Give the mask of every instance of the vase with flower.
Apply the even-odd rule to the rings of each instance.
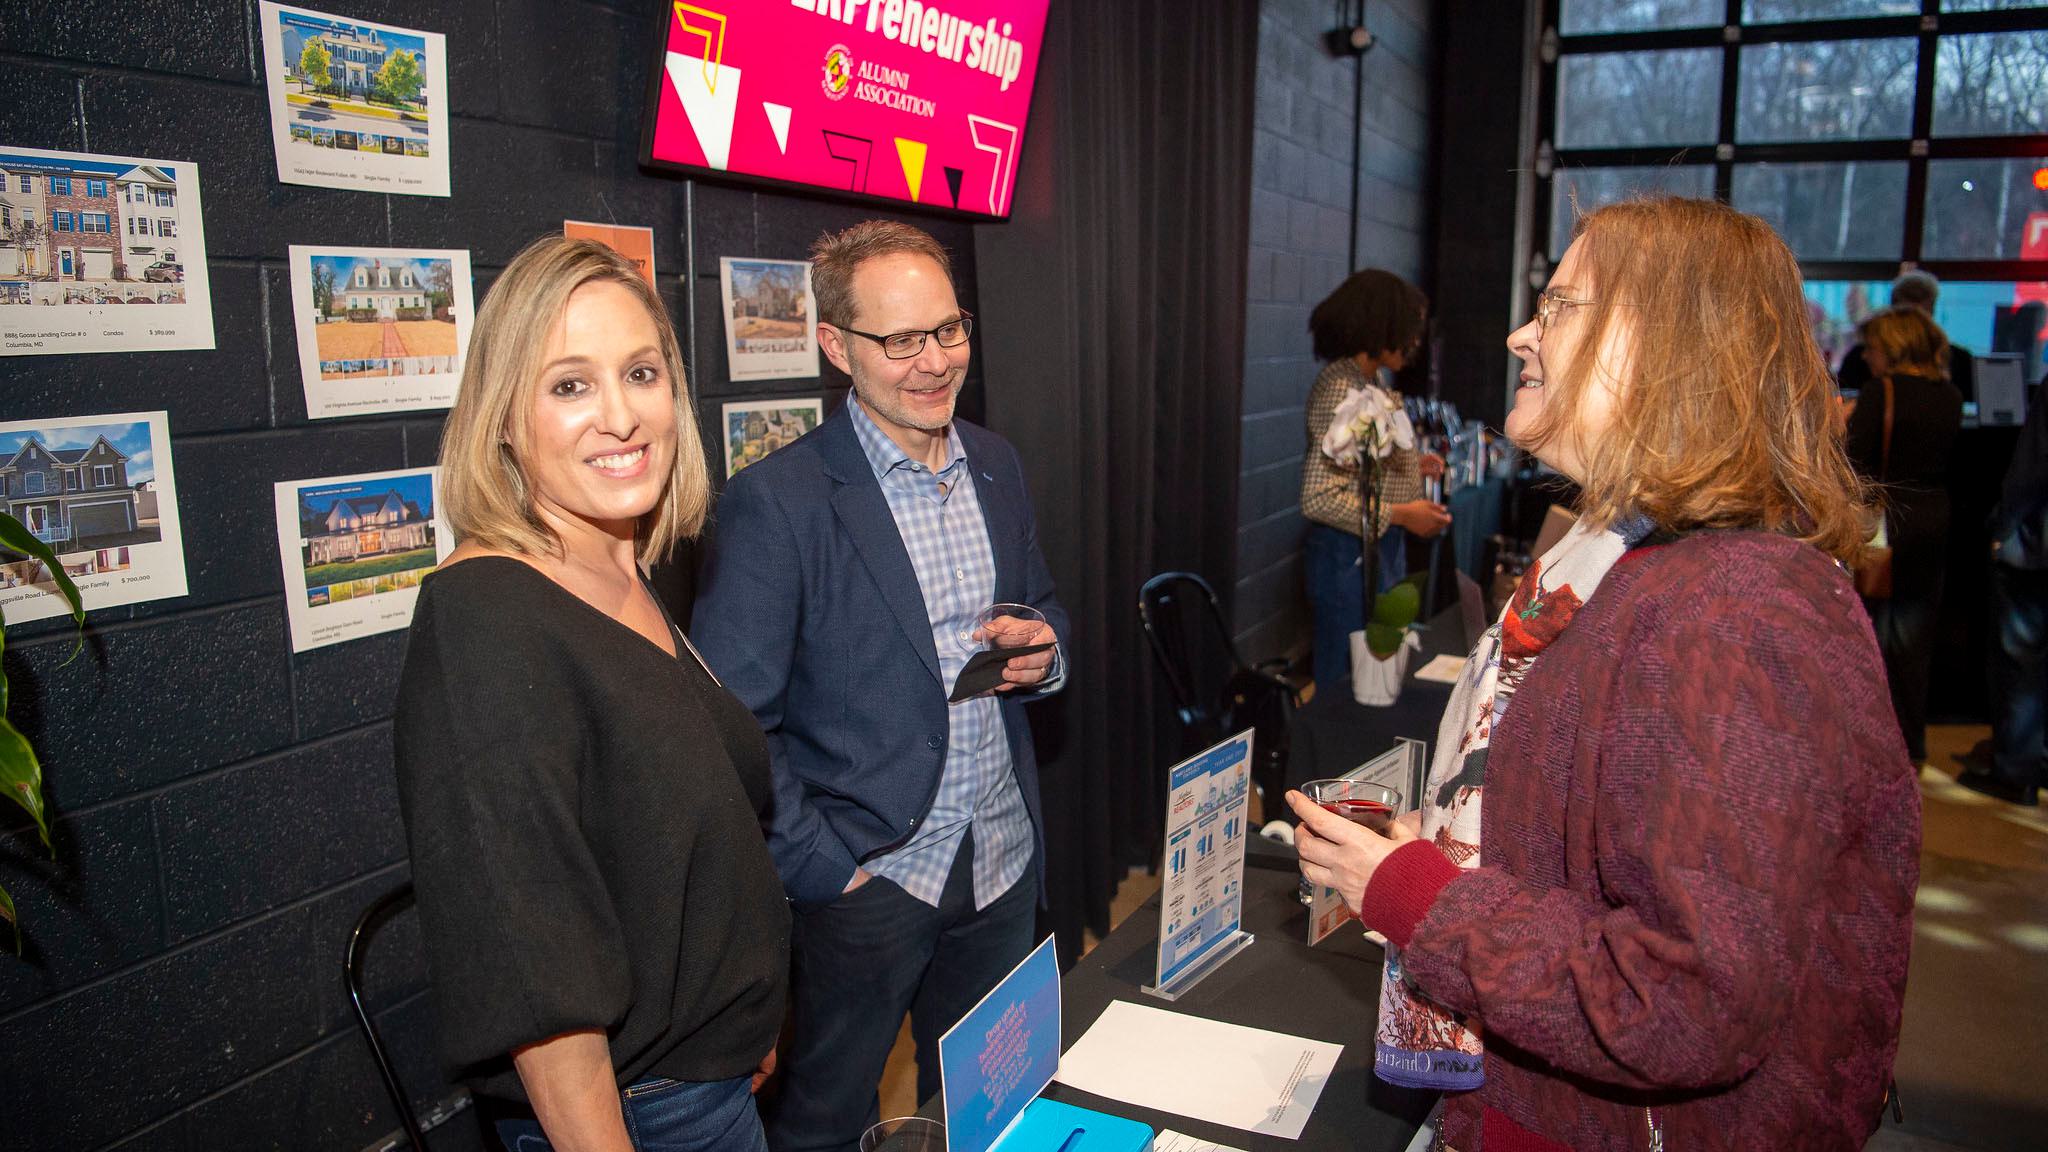
[[[1411,654],[1421,646],[1411,627],[1420,610],[1420,589],[1406,580],[1385,591],[1379,590],[1379,562],[1375,528],[1383,522],[1382,475],[1395,450],[1414,451],[1416,434],[1403,406],[1382,388],[1371,386],[1350,390],[1337,408],[1319,447],[1333,462],[1357,473],[1363,514],[1361,527],[1364,628],[1350,634],[1352,693],[1360,705],[1390,706],[1398,696]]]

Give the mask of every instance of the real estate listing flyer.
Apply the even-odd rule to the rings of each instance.
[[[815,429],[822,420],[824,402],[818,397],[791,397],[756,401],[729,402],[721,405],[725,430],[725,473],[727,477]]]
[[[445,409],[452,406],[459,385],[462,360],[474,316],[469,254],[466,250],[396,249],[291,245],[289,251],[291,286],[303,385],[309,418],[327,418],[400,411]]]
[[[0,507],[51,548],[80,591],[86,610],[184,596],[187,585],[167,414],[161,411],[0,423]],[[9,625],[68,613],[48,568],[40,561],[0,548],[0,613]]]
[[[408,627],[421,580],[453,550],[453,537],[441,520],[436,467],[276,483],[274,497],[292,650],[297,652]]]
[[[26,355],[215,348],[197,167],[190,163],[135,157],[0,147],[0,351],[3,355]]]
[[[819,377],[819,351],[816,339],[816,309],[811,280],[811,265],[806,261],[725,258],[721,258],[721,289],[730,378],[736,380]]]
[[[450,196],[446,36],[290,7],[265,0],[260,5],[261,36],[278,178],[285,183],[418,195]]]

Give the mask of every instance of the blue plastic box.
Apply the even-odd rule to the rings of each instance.
[[[1143,1123],[1041,1098],[1032,1101],[1010,1130],[990,1152],[1152,1152],[1154,1131]]]

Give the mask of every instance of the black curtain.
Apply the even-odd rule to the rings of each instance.
[[[988,422],[1021,452],[1036,501],[1040,541],[1072,621],[1070,682],[1062,696],[1032,709],[1045,795],[1048,898],[1064,964],[1077,956],[1083,927],[1106,933],[1109,895],[1125,866],[1142,861],[1159,836],[1164,800],[1149,783],[1181,751],[1169,698],[1137,624],[1137,593],[1147,576],[1169,568],[1198,571],[1227,597],[1234,572],[1252,125],[1258,34],[1258,0],[1053,0],[1011,221],[976,228],[976,256]]]

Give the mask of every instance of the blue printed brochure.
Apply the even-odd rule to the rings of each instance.
[[[1058,1067],[1061,1042],[1060,976],[1052,936],[1042,943],[939,1040],[943,1092],[946,1113],[948,1152],[988,1152],[1051,1080]]]
[[[1060,1062],[1061,1028],[1060,980],[1053,937],[1046,939],[939,1040],[948,1152],[1150,1152],[1153,1130],[1141,1123],[1036,1097],[1052,1080]]]
[[[1249,729],[1175,766],[1170,770],[1165,833],[1165,853],[1156,967],[1157,985],[1146,990],[1171,1000],[1250,941],[1241,924],[1246,832],[1254,733]]]

